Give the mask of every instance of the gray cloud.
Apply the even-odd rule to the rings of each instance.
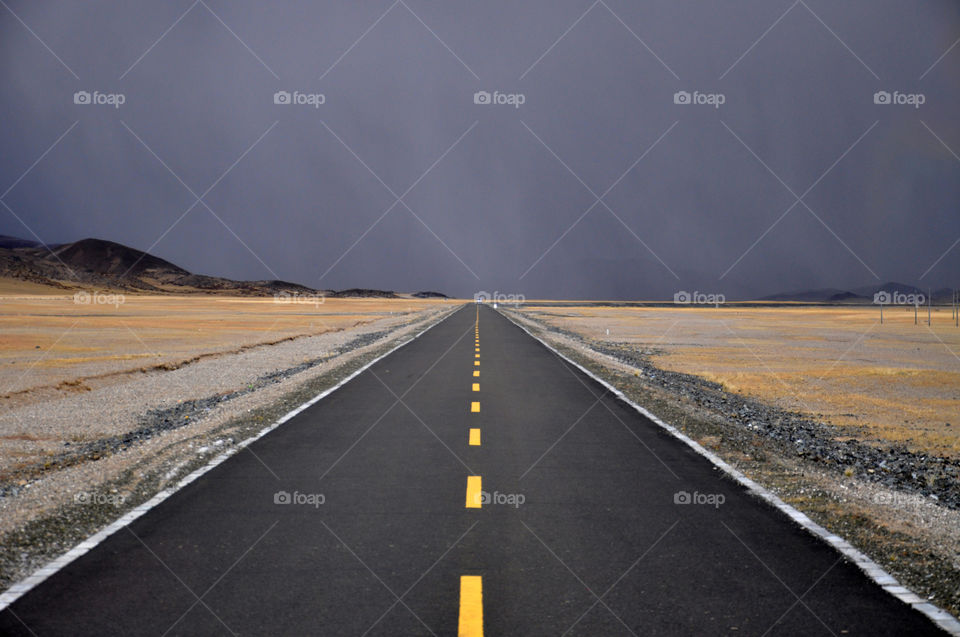
[[[930,267],[960,236],[960,131],[957,124],[960,45],[947,52],[960,36],[960,8],[948,0],[912,5],[892,2],[656,2],[464,2],[264,3],[207,0],[203,3],[11,2],[0,10],[0,145],[0,194],[76,121],[75,127],[2,200],[48,243],[96,235],[147,250],[197,272],[241,278],[280,277],[314,286],[437,289],[466,296],[480,289],[526,293],[528,297],[632,298],[667,297],[680,288],[718,289],[732,298],[806,287],[861,285],[890,280],[935,287],[957,284],[960,245]],[[78,90],[125,94],[122,108],[72,103]],[[276,90],[324,94],[320,108],[272,103]],[[875,91],[924,94],[922,107],[874,104]],[[722,107],[674,104],[676,91],[724,94]],[[473,104],[479,90],[524,94],[523,106]],[[30,235],[8,210],[0,209],[0,233]]]

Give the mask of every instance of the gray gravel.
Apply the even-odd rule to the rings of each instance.
[[[21,467],[12,477],[0,482],[0,497],[16,496],[22,487],[22,476],[32,476],[41,472],[60,469],[83,462],[96,460],[127,449],[152,438],[160,433],[182,428],[197,422],[218,406],[283,381],[307,370],[329,362],[346,353],[366,347],[391,336],[392,330],[380,330],[359,335],[347,342],[337,346],[326,353],[290,367],[270,372],[253,379],[240,389],[184,400],[172,406],[147,409],[139,418],[137,428],[116,435],[106,436],[90,442],[76,443],[64,442],[65,450],[38,463]]]

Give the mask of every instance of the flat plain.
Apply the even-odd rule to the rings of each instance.
[[[877,307],[766,307],[729,305],[718,307],[608,307],[570,304],[555,306],[528,305],[524,310],[554,326],[599,341],[629,343],[649,350],[653,363],[664,369],[696,375],[721,384],[726,391],[740,393],[781,408],[813,416],[835,427],[838,437],[852,437],[872,444],[901,443],[913,450],[960,458],[960,329],[954,326],[949,307],[933,308],[931,326],[926,323],[926,311],[921,311],[915,326],[913,308],[886,308],[882,325]]]
[[[73,294],[8,294],[0,297],[0,405],[9,406],[50,398],[47,390],[86,391],[89,382],[104,383],[136,371],[171,370],[202,358],[236,352],[259,345],[273,344],[299,337],[352,329],[379,319],[419,311],[443,304],[439,301],[415,299],[333,299],[318,297],[295,297],[153,296],[103,292],[74,298]]]

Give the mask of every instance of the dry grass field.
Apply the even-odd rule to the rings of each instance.
[[[915,450],[960,458],[960,330],[952,325],[950,307],[934,309],[931,327],[927,327],[925,312],[916,326],[912,309],[886,308],[881,326],[877,307],[714,307],[636,308],[568,305],[559,307],[528,307],[523,310],[556,326],[600,341],[629,342],[654,350],[653,362],[664,369],[693,374],[721,383],[728,391],[742,393],[783,408],[817,416],[836,427],[838,437],[849,436],[871,443],[896,442]]]
[[[49,388],[86,390],[85,379],[97,379],[98,384],[131,372],[174,368],[202,357],[237,351],[255,345],[280,342],[295,337],[348,329],[394,314],[413,312],[444,303],[440,301],[413,299],[380,299],[248,298],[213,296],[178,296],[102,295],[75,300],[72,293],[40,294],[28,286],[1,290],[7,294],[0,296],[0,405],[11,406],[38,398]]]

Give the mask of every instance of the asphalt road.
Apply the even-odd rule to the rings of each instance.
[[[0,635],[424,635],[484,634],[491,635],[686,635],[691,634],[784,635],[940,635],[930,621],[880,589],[840,555],[714,469],[710,463],[662,431],[488,307],[466,307],[191,484],[0,612]],[[468,489],[482,489],[475,501]]]

